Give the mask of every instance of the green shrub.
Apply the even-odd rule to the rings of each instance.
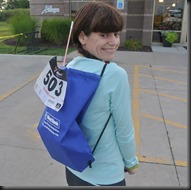
[[[131,38],[127,40],[124,42],[124,47],[128,49],[129,50],[134,50],[132,51],[141,50],[143,48],[142,43],[141,41],[136,39]]]
[[[46,19],[44,19],[42,23],[41,30],[41,40],[45,42],[51,41],[50,40],[50,32],[47,31],[49,30],[51,26],[50,27],[50,22]]]
[[[7,21],[12,17],[22,13],[25,14],[31,15],[30,14],[30,13],[29,9],[8,9],[10,10],[6,10],[0,11],[0,21]]]
[[[38,21],[34,18],[33,18],[26,12],[18,12],[17,14],[10,19],[10,24],[12,29],[12,33],[14,34],[18,34],[23,33],[35,31],[37,27],[38,23]],[[26,44],[27,39],[24,37],[22,37],[20,41],[22,46],[25,42]]]
[[[41,37],[42,41],[48,42],[59,45],[63,44],[67,44],[68,36],[70,30],[71,20],[66,18],[61,19],[59,18],[56,18],[48,20],[43,20],[41,30]]]
[[[8,11],[3,10],[5,11],[0,11],[0,21],[7,21],[10,17],[10,13],[9,15]]]

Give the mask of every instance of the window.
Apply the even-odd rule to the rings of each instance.
[[[182,22],[183,15],[183,11],[185,0],[155,0],[154,20],[153,23],[153,42],[162,42],[161,36],[161,32],[159,31],[166,30],[170,30],[177,31],[178,35],[179,33],[179,38],[176,42],[180,42],[180,38],[182,26],[183,20]]]

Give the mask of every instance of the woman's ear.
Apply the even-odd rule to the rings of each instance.
[[[78,39],[82,45],[85,45],[86,43],[86,36],[84,32],[82,31],[81,31],[78,37]]]

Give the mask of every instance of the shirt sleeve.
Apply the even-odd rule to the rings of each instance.
[[[123,158],[124,164],[126,168],[131,168],[138,164],[138,159],[136,155],[136,154],[135,131],[132,118],[131,103],[130,85],[128,80],[128,76],[126,71],[123,68],[119,67],[114,73],[115,77],[111,77],[111,84],[115,84],[112,89],[110,95],[111,112],[113,117],[115,128],[116,137],[117,141],[121,154]]]

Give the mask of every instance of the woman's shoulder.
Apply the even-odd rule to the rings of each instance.
[[[123,75],[127,75],[127,73],[125,69],[117,64],[118,63],[112,62],[111,61],[108,65],[108,72],[112,73],[110,74],[115,74],[115,77],[117,75],[121,76],[119,75],[125,76]]]
[[[88,72],[92,72],[98,74],[99,74],[104,65],[104,61],[101,61],[93,59],[85,58],[87,57],[77,56],[79,57],[75,57],[68,65],[68,67],[70,67],[82,70]],[[112,61],[108,63],[105,63],[107,65],[105,69],[104,73],[107,73],[107,75],[112,75],[117,76],[117,75],[121,76],[127,75],[127,74],[124,68],[123,68],[116,63]]]

